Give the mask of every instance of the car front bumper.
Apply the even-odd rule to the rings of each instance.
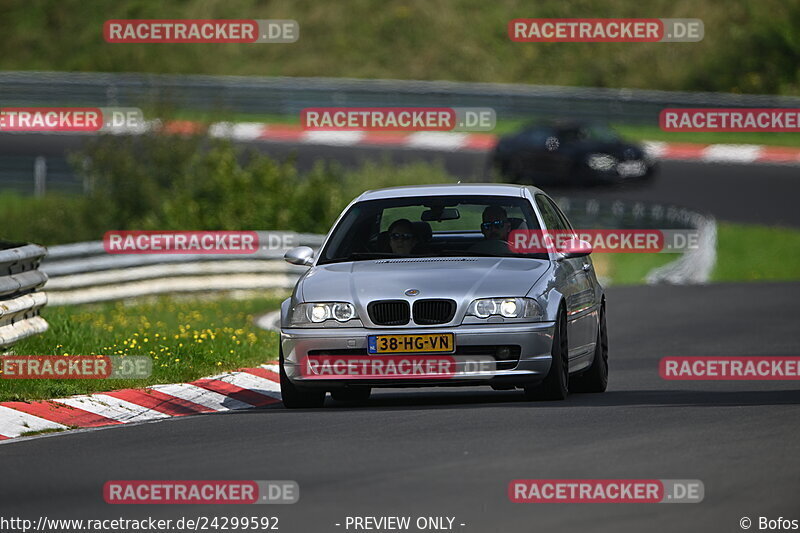
[[[426,327],[416,328],[282,328],[280,341],[284,358],[284,369],[288,378],[294,383],[310,387],[335,388],[348,385],[365,385],[377,387],[479,385],[490,385],[503,388],[535,384],[543,380],[549,371],[554,328],[554,322],[512,323],[469,325],[435,328]],[[481,352],[481,347],[510,346],[519,347],[519,359],[499,360],[491,368],[483,367],[477,369],[457,363],[459,370],[454,375],[442,378],[430,377],[419,378],[407,377],[366,376],[350,377],[310,375],[302,363],[309,355],[346,354],[341,357],[355,356],[361,359],[385,358],[385,355],[367,355],[368,335],[433,334],[454,333],[456,354],[463,351]],[[438,357],[432,354],[407,354],[414,357]]]

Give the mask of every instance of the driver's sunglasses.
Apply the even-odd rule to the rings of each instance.
[[[414,235],[410,233],[391,233],[389,237],[393,240],[410,240],[414,238]]]
[[[509,221],[506,219],[501,219],[503,220],[498,220],[490,222],[484,222],[480,225],[482,230],[487,231],[494,227],[495,228],[501,228]]]

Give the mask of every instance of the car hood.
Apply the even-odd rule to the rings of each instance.
[[[361,261],[314,266],[301,280],[297,292],[303,301],[352,301],[361,312],[370,301],[382,299],[446,298],[454,299],[460,305],[481,297],[524,296],[550,267],[547,260],[522,258],[486,257],[471,257],[467,258],[415,258]],[[420,291],[416,297],[408,297],[404,293],[408,288]]]
[[[579,144],[578,151],[587,155],[591,153],[604,153],[612,155],[620,160],[641,159],[644,154],[642,149],[638,146],[631,144],[622,142],[618,143],[610,143],[589,141]]]

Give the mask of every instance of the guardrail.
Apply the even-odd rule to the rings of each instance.
[[[8,71],[0,73],[0,93],[6,106],[143,106],[165,102],[182,109],[212,110],[245,113],[297,115],[306,106],[424,106],[493,107],[499,117],[576,117],[617,122],[657,124],[659,112],[665,107],[800,107],[800,98],[769,95],[745,95],[721,93],[592,88],[512,84],[375,79],[263,77],[140,74],[128,73],[88,73]]]
[[[255,253],[244,255],[216,254],[107,254],[101,240],[50,247],[48,255],[41,267],[50,279],[47,285],[50,305],[67,305],[114,300],[132,297],[183,292],[244,291],[275,289],[291,289],[304,268],[288,264],[282,259],[286,249],[262,248]],[[320,247],[325,236],[320,235],[280,232],[294,246]],[[257,232],[261,242],[266,242],[276,232]]]
[[[0,353],[22,339],[48,330],[48,323],[39,315],[39,311],[47,302],[46,293],[36,291],[43,286],[47,280],[47,276],[37,268],[47,252],[46,248],[32,244],[16,244],[0,242]]]
[[[716,262],[716,221],[712,216],[677,206],[656,204],[648,204],[640,202],[604,201],[593,199],[573,199],[562,197],[555,200],[576,228],[587,229],[615,228],[624,229],[693,229],[698,231],[698,247],[684,253],[676,260],[650,271],[646,277],[647,283],[694,284],[708,282]]]

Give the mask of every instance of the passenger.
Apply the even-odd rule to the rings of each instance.
[[[392,253],[405,256],[412,254],[414,249],[419,242],[414,230],[412,223],[407,219],[398,219],[391,224],[388,229],[389,242]]]

